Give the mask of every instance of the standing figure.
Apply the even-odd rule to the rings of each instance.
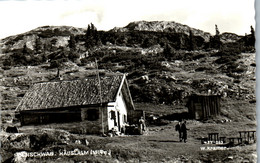
[[[145,132],[145,126],[146,128],[145,123],[145,121],[143,117],[142,116],[139,120],[140,132],[142,135],[144,130]]]
[[[182,136],[182,138],[186,144],[187,136],[187,131],[188,129],[186,127],[186,121],[184,121],[181,126]]]
[[[175,130],[179,132],[179,137],[180,143],[182,141],[182,137],[181,126],[181,122],[180,120],[176,126],[175,125]]]

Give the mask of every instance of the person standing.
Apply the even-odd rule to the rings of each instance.
[[[181,126],[181,122],[180,120],[176,126],[175,125],[175,130],[179,132],[179,137],[180,143],[182,141],[182,137]]]
[[[140,132],[142,135],[143,133],[144,132],[146,128],[145,121],[143,117],[142,116],[139,120]]]
[[[184,121],[181,126],[182,136],[182,138],[186,144],[187,136],[187,131],[188,129],[186,127],[186,121]]]

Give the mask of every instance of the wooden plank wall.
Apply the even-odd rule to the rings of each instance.
[[[215,116],[220,114],[220,96],[214,95],[206,96],[208,95],[194,95],[189,97],[189,100],[186,106],[187,106],[189,111],[190,117],[190,118],[203,119],[208,119]],[[201,104],[201,107],[202,113],[201,117],[195,117],[198,108],[195,107],[196,104]]]
[[[200,118],[205,119],[207,119],[213,117],[217,115],[219,115],[220,111],[219,100],[221,98],[218,96],[199,96],[199,102],[203,105],[201,105],[202,107],[203,117]]]

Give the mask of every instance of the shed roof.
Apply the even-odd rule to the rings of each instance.
[[[99,104],[101,103],[99,91],[99,85],[98,78],[97,77],[93,78],[88,78],[80,80],[65,81],[38,83],[33,85],[27,92],[16,108],[17,111],[26,110],[37,110],[42,109],[61,108],[66,107],[86,105]],[[100,77],[101,93],[102,99],[102,103],[106,103],[110,102],[115,101],[116,95],[120,88],[120,86],[124,79],[124,75],[115,75],[111,76],[106,76]]]

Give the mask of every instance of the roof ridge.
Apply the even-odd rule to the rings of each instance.
[[[77,79],[64,80],[50,81],[42,81],[33,83],[33,85],[37,84],[46,83],[55,83],[66,82],[79,81],[83,81],[87,79],[95,79],[97,78],[96,74],[94,77],[94,75],[92,76],[87,76],[83,78]],[[105,76],[101,75],[100,78],[104,78],[114,76],[122,76],[126,75],[123,73],[119,73],[121,74],[115,74],[103,75]]]

